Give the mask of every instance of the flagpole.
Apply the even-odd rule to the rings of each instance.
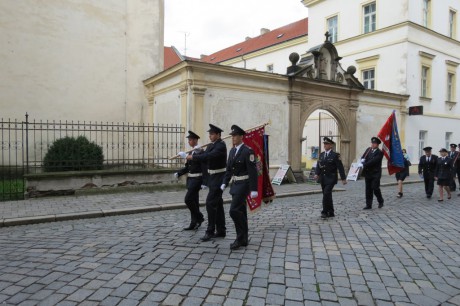
[[[259,125],[246,129],[245,132],[247,133],[251,131],[259,128],[264,127],[271,124],[271,120],[269,120],[269,121]],[[233,135],[227,135],[227,136],[220,138],[223,140],[230,138]],[[201,146],[199,147],[202,148],[203,148],[213,143],[211,142],[208,143]],[[169,158],[169,160],[171,160],[180,157],[179,155],[175,155],[175,156]],[[191,149],[191,150],[185,152],[185,153],[189,153],[193,151],[195,149]]]

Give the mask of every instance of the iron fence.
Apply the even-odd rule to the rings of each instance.
[[[44,159],[51,146],[56,140],[68,137],[76,138],[82,136],[101,147],[103,152],[103,163],[102,168],[108,170],[120,170],[180,167],[181,159],[168,159],[178,152],[184,150],[184,138],[185,128],[179,125],[156,125],[125,123],[66,121],[50,121],[36,120],[30,121],[26,113],[25,121],[6,119],[0,119],[0,141],[1,145],[0,170],[0,200],[23,198],[24,184],[23,177],[25,173],[39,173],[44,171]]]

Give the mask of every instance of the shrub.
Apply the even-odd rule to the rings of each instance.
[[[94,170],[102,169],[103,163],[103,152],[101,147],[94,143],[89,141],[86,137],[82,136],[77,137],[79,138],[67,137],[55,140],[44,157],[44,167],[46,172],[69,171]]]

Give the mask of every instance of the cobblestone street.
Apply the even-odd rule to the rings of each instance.
[[[363,210],[364,204],[363,181],[349,183],[342,191],[333,193],[337,217],[324,220],[320,218],[321,194],[316,194],[278,199],[272,204],[249,216],[250,246],[231,252],[228,245],[235,239],[234,225],[228,214],[229,205],[225,205],[227,221],[227,237],[203,243],[198,239],[204,235],[204,225],[196,232],[181,231],[189,221],[189,211],[180,209],[111,217],[76,220],[0,228],[0,305],[300,305],[460,305],[460,237],[459,233],[460,199],[454,192],[452,199],[439,204],[435,198],[425,199],[422,183],[404,185],[404,198],[396,199],[396,186],[382,187],[386,205],[381,209]]]

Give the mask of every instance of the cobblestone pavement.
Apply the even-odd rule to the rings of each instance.
[[[396,199],[394,186],[381,188],[386,202],[382,209],[363,210],[363,184],[357,181],[346,186],[346,191],[334,193],[336,217],[325,220],[320,219],[321,194],[316,194],[279,199],[249,216],[250,236],[249,247],[230,252],[229,245],[235,238],[235,231],[226,206],[228,236],[203,243],[198,239],[204,235],[204,227],[195,232],[185,232],[181,230],[189,221],[188,211],[181,209],[103,218],[76,220],[0,228],[0,305],[101,305],[444,305],[460,305],[460,237],[458,228],[460,197],[455,197],[440,204],[434,199],[429,200],[423,197],[422,184],[406,184],[403,199]]]

